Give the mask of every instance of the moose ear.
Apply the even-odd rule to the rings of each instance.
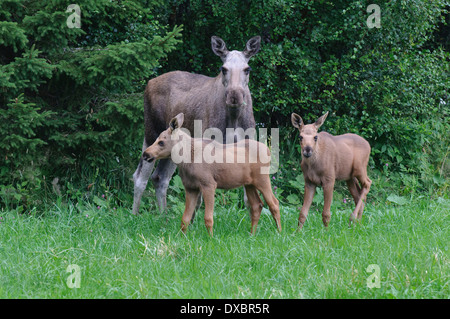
[[[256,54],[257,54],[260,49],[261,37],[259,36],[254,36],[256,37],[252,37],[246,44],[246,46],[243,52],[243,53],[247,59],[249,59]]]
[[[212,36],[211,39],[212,51],[221,58],[224,63],[229,52],[224,41],[219,37],[215,36]]]
[[[320,125],[321,127],[327,117],[329,112],[327,112],[319,118],[314,124],[317,130],[318,128],[319,130]]]
[[[184,121],[184,113],[179,113],[176,117],[172,118],[172,119],[169,124],[169,128],[171,132],[175,130],[176,129],[181,127]]]
[[[292,125],[297,128],[300,129],[303,124],[302,118],[297,114],[296,113],[292,113],[291,118]]]

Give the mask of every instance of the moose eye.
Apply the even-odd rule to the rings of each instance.
[[[248,67],[244,69],[244,72],[247,76],[249,74],[252,69],[250,68],[252,67]]]
[[[163,141],[159,141],[158,144],[159,146],[163,147],[164,146],[164,142]]]
[[[221,67],[220,69],[224,76],[225,75],[226,75],[228,71],[229,70],[224,67]]]
[[[319,136],[314,136],[314,141],[317,141],[318,137]]]

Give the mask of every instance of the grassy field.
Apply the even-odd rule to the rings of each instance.
[[[219,198],[216,202],[214,237],[208,237],[203,221],[203,209],[198,213],[186,236],[179,231],[182,202],[164,215],[148,211],[139,216],[130,216],[128,207],[112,207],[109,202],[97,197],[94,201],[56,202],[43,216],[20,214],[14,211],[0,211],[0,298],[450,298],[449,242],[450,234],[450,200],[438,197],[434,199],[422,196],[415,196],[402,206],[383,200],[370,199],[360,225],[348,228],[348,220],[353,204],[333,205],[329,230],[324,229],[317,206],[313,206],[303,231],[296,232],[298,209],[282,204],[281,211],[283,232],[277,233],[270,213],[264,209],[256,235],[249,236],[250,221],[247,211],[234,205],[222,205]],[[75,274],[79,274],[79,288],[68,288],[74,284]],[[77,265],[79,270],[67,272],[69,265]],[[368,286],[377,285],[377,273],[380,288]]]

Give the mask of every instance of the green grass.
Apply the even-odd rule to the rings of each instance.
[[[61,201],[49,208],[44,216],[32,216],[11,211],[0,211],[0,298],[450,298],[449,239],[449,200],[440,198],[432,200],[418,196],[401,206],[385,201],[368,203],[361,224],[348,228],[348,220],[353,204],[333,205],[331,222],[328,230],[324,229],[318,209],[322,206],[314,206],[302,231],[296,232],[298,212],[293,206],[281,205],[283,233],[277,233],[271,215],[264,209],[255,237],[249,235],[250,221],[247,211],[234,205],[223,205],[219,198],[216,202],[214,237],[208,237],[203,221],[203,210],[198,213],[186,236],[179,231],[183,202],[176,205],[165,215],[147,211],[139,216],[130,216],[128,207],[114,207],[97,198],[95,204],[87,200],[65,203]],[[77,264],[81,270],[80,288],[68,288],[66,266]],[[370,264],[378,264],[380,271],[380,288],[368,288],[367,279],[373,273],[365,271]]]

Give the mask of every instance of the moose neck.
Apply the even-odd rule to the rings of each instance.
[[[238,126],[238,120],[242,113],[243,113],[242,110],[243,106],[237,107],[232,107],[226,106],[226,117],[227,121],[226,126],[228,128],[237,128]]]

